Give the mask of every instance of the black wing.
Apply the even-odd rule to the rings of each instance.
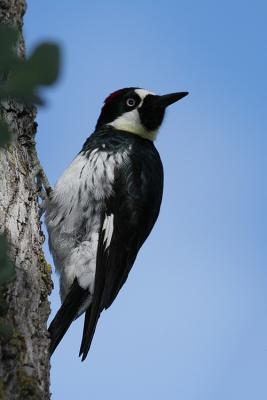
[[[120,289],[125,282],[139,250],[149,234],[158,216],[162,198],[163,184],[163,171],[160,158],[152,143],[148,148],[142,144],[131,156],[128,162],[115,171],[114,193],[103,212],[98,247],[94,294],[91,306],[86,312],[80,353],[83,361],[87,356],[101,311],[108,308],[116,297]],[[106,236],[105,221],[112,217],[113,228],[111,240],[108,247]]]

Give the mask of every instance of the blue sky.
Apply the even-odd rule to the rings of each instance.
[[[156,145],[161,155],[165,171],[165,188],[161,214],[154,230],[140,252],[129,279],[110,309],[102,314],[89,356],[83,364],[78,358],[83,319],[74,323],[52,358],[52,400],[90,398],[97,400],[106,398],[120,400],[144,399],[195,400],[262,400],[267,398],[267,333],[266,206],[267,202],[266,171],[267,120],[266,115],[267,72],[266,1],[173,1],[169,0],[125,2],[120,0],[108,1],[28,1],[28,10],[25,19],[25,34],[29,53],[39,41],[51,40],[61,44],[63,55],[62,73],[58,84],[44,93],[48,101],[47,107],[39,111],[37,119],[39,125],[37,139],[39,155],[52,185],[80,149],[85,139],[93,131],[104,97],[120,87],[140,86],[162,94],[174,91],[189,91],[191,95],[169,108]],[[59,307],[58,284],[54,274],[55,289],[51,297],[52,316]],[[47,250],[47,258],[52,261]]]

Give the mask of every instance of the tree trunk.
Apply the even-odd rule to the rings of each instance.
[[[0,343],[0,400],[35,399],[49,399],[49,372],[50,368],[48,352],[48,340],[46,324],[50,310],[47,298],[51,290],[50,266],[46,263],[42,249],[44,238],[42,233],[38,213],[37,190],[35,181],[30,172],[33,168],[34,140],[37,125],[34,121],[36,111],[34,107],[24,106],[9,101],[1,105],[1,115],[7,122],[12,133],[12,142],[4,148],[0,149],[0,232],[5,234],[10,245],[10,256],[16,268],[16,279],[8,286],[7,297],[8,311],[4,319],[12,328],[9,335]],[[22,20],[26,7],[25,0],[0,0],[0,22],[18,27],[21,33],[18,49],[20,55],[24,57],[24,43],[22,35]]]

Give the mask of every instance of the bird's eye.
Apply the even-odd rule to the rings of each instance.
[[[131,98],[128,98],[126,101],[126,105],[130,107],[134,107],[136,103],[135,99]]]

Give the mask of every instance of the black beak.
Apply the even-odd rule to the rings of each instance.
[[[158,96],[157,101],[157,105],[161,106],[161,107],[165,108],[181,99],[189,94],[187,93],[189,92],[178,92],[176,93],[172,93],[160,96]]]
[[[173,93],[160,96],[156,95],[148,94],[145,98],[143,104],[139,109],[139,114],[143,125],[148,131],[152,131],[159,128],[163,120],[166,107],[170,105],[188,95],[188,92],[180,92],[176,93]]]

